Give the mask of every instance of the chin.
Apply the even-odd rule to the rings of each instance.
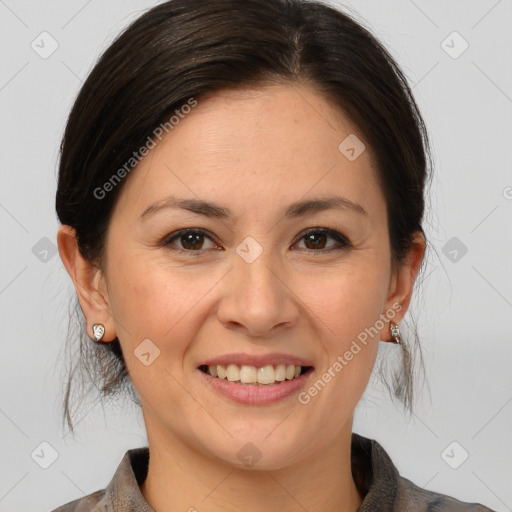
[[[295,437],[287,435],[283,438],[282,436],[277,436],[271,440],[272,434],[268,436],[270,429],[263,429],[259,432],[247,433],[243,436],[237,436],[225,443],[221,450],[215,450],[215,452],[210,452],[212,456],[230,466],[250,471],[265,470],[278,470],[291,465],[296,461],[299,455],[297,447],[298,443]]]

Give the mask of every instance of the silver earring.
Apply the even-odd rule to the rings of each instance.
[[[93,340],[97,343],[100,343],[102,339],[105,332],[105,328],[104,325],[100,324],[94,324],[92,327],[93,332],[95,340]]]
[[[390,322],[390,330],[393,342],[393,343],[397,344],[401,344],[400,334],[400,330],[398,325],[393,323],[394,322]]]

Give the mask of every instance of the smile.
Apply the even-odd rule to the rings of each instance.
[[[198,368],[204,372],[215,378],[239,384],[246,385],[252,384],[270,386],[289,380],[293,380],[305,373],[313,367],[307,366],[298,366],[291,364],[287,364],[267,365],[259,367],[248,365],[227,364],[229,365],[202,365]]]
[[[201,365],[196,371],[208,388],[216,394],[226,397],[232,401],[242,404],[254,406],[260,406],[272,404],[297,395],[305,386],[314,373],[314,368],[310,366],[301,366],[290,364],[265,365],[260,367],[249,365],[226,364],[228,365]]]

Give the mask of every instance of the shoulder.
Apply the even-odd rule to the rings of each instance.
[[[493,512],[491,509],[478,503],[470,503],[460,501],[450,496],[427,490],[421,488],[406,478],[399,476],[397,483],[397,497],[396,501],[397,511],[440,512]]]
[[[51,512],[109,512],[113,511],[120,512],[130,512],[136,510],[140,512],[153,512],[142,495],[139,486],[143,482],[147,475],[149,456],[149,447],[131,449],[127,451],[118,466],[112,479],[105,489],[99,490],[61,506]]]
[[[468,503],[460,501],[450,496],[423,489],[400,475],[388,454],[378,442],[353,433],[351,453],[352,461],[352,471],[359,489],[364,496],[359,512],[453,512],[495,512],[489,508],[477,503]]]
[[[107,510],[105,506],[102,505],[102,501],[104,503],[105,490],[100,490],[81,498],[72,501],[53,510],[52,512],[99,512],[103,510]]]

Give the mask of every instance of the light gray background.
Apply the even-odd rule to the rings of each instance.
[[[342,4],[373,30],[401,64],[412,85],[432,137],[436,170],[426,231],[436,251],[430,255],[425,274],[422,299],[413,308],[418,315],[430,389],[418,403],[413,420],[408,420],[373,382],[357,410],[354,431],[378,440],[388,451],[402,474],[419,485],[470,502],[479,501],[498,511],[512,511],[512,235],[512,129],[512,1],[356,0]],[[0,217],[2,240],[0,274],[1,348],[0,461],[0,511],[45,511],[105,487],[127,449],[147,445],[142,416],[133,408],[103,409],[85,404],[76,439],[60,428],[60,398],[63,385],[62,365],[57,358],[66,338],[68,304],[74,290],[57,254],[51,253],[58,225],[54,209],[58,147],[67,115],[79,88],[101,52],[127,24],[156,2],[136,0],[44,1],[0,0],[0,39],[3,59],[0,71],[1,141]],[[31,48],[31,42],[49,50],[51,41],[39,35],[45,30],[58,42],[58,49],[45,60]],[[52,451],[43,445],[44,457],[30,457],[43,441],[49,443],[59,456],[46,470],[40,466]],[[470,47],[455,59],[465,42],[453,33],[457,31]],[[451,468],[462,460],[466,451],[470,456],[456,469]]]

